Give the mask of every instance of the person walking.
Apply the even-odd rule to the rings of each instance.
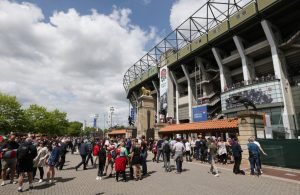
[[[145,137],[143,134],[141,142],[141,156],[140,154],[141,158],[142,172],[142,176],[146,176],[148,174],[147,167],[147,159],[148,153],[147,140],[146,142]]]
[[[15,135],[10,135],[9,140],[5,143],[4,143],[0,149],[0,152],[2,152],[2,158],[1,162],[2,166],[2,180],[1,186],[4,186],[5,184],[7,169],[10,168],[10,175],[11,173],[10,179],[10,183],[14,183],[14,178],[16,169],[17,159],[17,149],[19,148],[19,144],[15,141],[16,137]]]
[[[58,142],[54,141],[48,148],[49,152],[50,152],[47,164],[48,165],[47,178],[47,182],[51,184],[52,183],[54,182],[55,170],[54,168],[56,164],[57,164],[59,160],[60,150],[58,144]]]
[[[183,155],[185,151],[185,148],[183,144],[180,139],[181,138],[176,138],[176,142],[173,147],[173,149],[175,153],[174,159],[175,159],[177,171],[175,172],[178,174],[180,174],[182,171]]]
[[[99,148],[97,156],[98,156],[98,173],[96,179],[97,180],[102,180],[103,173],[105,165],[106,159],[106,150],[104,146],[104,143],[102,142],[97,143],[99,144]],[[95,163],[96,165],[96,160]]]
[[[81,157],[81,161],[75,168],[76,172],[80,166],[83,165],[83,170],[87,170],[86,165],[86,158],[88,154],[89,150],[88,145],[86,144],[88,141],[86,138],[83,143],[80,144],[79,151]]]
[[[17,151],[17,159],[18,161],[17,166],[17,170],[19,174],[18,183],[19,187],[18,188],[18,192],[23,192],[23,184],[25,175],[25,171],[27,173],[28,177],[29,185],[29,189],[32,190],[33,188],[33,179],[32,175],[33,167],[33,160],[37,155],[37,151],[36,147],[32,144],[32,139],[30,138],[26,138],[25,142],[20,145]]]
[[[142,179],[141,172],[141,156],[140,158],[141,152],[141,146],[138,142],[138,139],[135,139],[134,144],[132,148],[131,159],[131,164],[133,168],[133,176],[136,181],[140,180]]]
[[[259,159],[258,161],[259,153],[259,147],[254,143],[254,139],[255,138],[251,137],[248,139],[249,143],[247,145],[249,153],[249,158],[251,173],[251,175],[254,175],[254,169],[256,166],[257,172],[258,176],[259,175],[261,174],[260,170]]]
[[[192,161],[191,156],[191,145],[189,141],[187,139],[185,142],[185,149],[186,153],[185,151],[186,160],[187,162],[191,162]]]
[[[64,140],[63,138],[59,144],[60,154],[60,158],[59,162],[56,166],[57,169],[62,170],[63,167],[65,163],[65,159],[67,151],[67,146],[65,138]]]
[[[163,157],[162,148],[162,144],[164,141],[164,140],[160,138],[157,142],[156,149],[157,147],[156,151],[157,149],[157,158],[156,162],[159,163],[159,159],[162,154]]]
[[[112,139],[106,146],[106,160],[105,171],[104,175],[109,175],[107,176],[112,177],[113,168],[114,164],[114,160],[116,157],[116,152]],[[109,169],[109,173],[108,171]]]
[[[91,160],[91,164],[93,167],[94,163],[92,154],[93,150],[93,142],[91,140],[87,140],[89,141],[85,144],[88,146],[88,150],[86,162],[86,165],[88,165],[88,161]]]
[[[48,148],[46,146],[46,142],[42,141],[40,141],[37,150],[37,155],[33,161],[34,162],[33,167],[33,179],[34,181],[36,174],[38,168],[39,170],[40,176],[39,183],[43,182],[44,171],[44,167],[46,163],[46,159],[47,159],[49,154],[48,153]]]
[[[156,160],[157,152],[157,147],[156,143],[157,145],[157,140],[155,140],[152,145],[152,150],[153,156],[152,161],[154,162]]]
[[[163,153],[163,157],[164,163],[165,172],[170,172],[171,170],[170,162],[171,152],[171,146],[169,142],[167,141],[169,140],[165,140],[163,144],[163,150],[162,148]]]
[[[262,174],[263,173],[262,170],[261,157],[261,153],[263,153],[266,157],[267,155],[263,149],[258,141],[257,142],[254,136],[252,137],[254,141],[252,142],[257,145],[259,149],[258,157],[257,161],[258,159],[258,163],[260,168],[260,173]]]
[[[223,139],[224,138],[220,138],[218,144],[218,152],[220,163],[225,164],[227,164],[227,153],[226,144]]]
[[[219,177],[219,173],[215,163],[215,160],[217,152],[217,148],[216,141],[211,138],[208,138],[208,144],[207,142],[208,152],[208,159],[211,166],[210,167],[210,172],[215,175],[213,176]]]
[[[244,176],[245,172],[241,170],[240,171],[240,166],[242,158],[242,154],[243,150],[242,150],[240,145],[237,141],[236,139],[230,139],[229,142],[230,140],[231,150],[232,148],[232,153],[234,160],[233,173],[236,174],[243,174]]]

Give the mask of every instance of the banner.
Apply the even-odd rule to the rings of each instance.
[[[94,118],[93,121],[93,128],[97,128],[97,118]]]
[[[193,121],[195,122],[206,121],[208,120],[207,107],[208,106],[196,106],[198,107],[193,107]]]
[[[134,124],[135,120],[135,109],[133,108],[131,108],[130,113],[131,120]]]
[[[163,114],[167,115],[167,110],[168,104],[167,100],[168,84],[168,70],[167,66],[160,68],[160,111],[165,111],[165,113]]]

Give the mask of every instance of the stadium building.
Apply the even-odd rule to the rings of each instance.
[[[266,133],[269,138],[282,134],[287,138],[295,137],[300,126],[300,1],[282,0],[217,0],[207,2],[185,21],[127,70],[124,76],[123,83],[127,96],[136,113],[138,99],[141,94],[141,86],[151,90],[151,96],[155,99],[156,123],[164,122],[160,113],[165,114],[168,122],[178,124],[230,118],[235,118],[238,111],[246,109],[240,104],[234,104],[232,97],[237,95],[245,97],[254,102],[258,111],[265,113],[266,127]]]

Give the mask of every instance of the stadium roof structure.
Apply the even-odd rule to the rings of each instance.
[[[170,64],[186,56],[191,51],[193,51],[226,32],[231,28],[233,28],[258,13],[258,11],[262,11],[274,3],[282,0],[209,0],[162,40],[125,72],[123,79],[123,85],[127,93],[132,88],[139,83],[152,77],[158,73],[158,68],[166,64]]]

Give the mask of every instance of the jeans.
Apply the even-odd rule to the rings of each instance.
[[[102,177],[105,165],[105,160],[103,161],[104,160],[99,160],[98,171],[98,176],[101,177]]]
[[[215,164],[215,159],[214,158],[216,157],[209,155],[209,162],[211,166],[210,168],[210,172],[213,173],[218,174],[218,170]]]
[[[159,161],[159,159],[162,154],[163,157],[163,151],[162,150],[158,150],[157,155],[157,164]]]
[[[254,168],[256,167],[258,174],[260,174],[260,170],[259,161],[258,159],[253,157],[249,157],[250,166],[251,170],[251,174],[254,174]]]
[[[170,153],[169,155],[165,154],[164,155],[164,165],[165,171],[171,171],[170,162]]]
[[[178,173],[182,172],[182,168],[183,156],[182,152],[175,152],[175,159],[177,171]]]
[[[86,159],[87,155],[81,155],[82,160],[81,161],[76,167],[77,168],[79,168],[82,164],[84,167],[85,170],[86,168]]]
[[[57,169],[58,167],[61,171],[65,163],[65,155],[62,155],[60,158],[60,160],[57,166]]]
[[[142,172],[142,175],[146,175],[147,173],[147,169],[146,158],[145,157],[141,157]]]
[[[242,171],[240,171],[240,166],[242,158],[241,156],[234,156],[234,162],[233,173],[238,174]]]
[[[89,153],[86,161],[86,165],[87,165],[90,158],[91,161],[92,166],[94,163],[93,162],[93,158],[92,153]]]

